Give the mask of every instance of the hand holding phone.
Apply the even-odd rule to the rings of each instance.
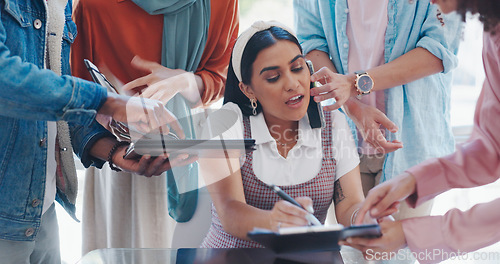
[[[313,96],[311,96],[310,99],[307,111],[308,116],[311,128],[321,128],[325,126],[323,111],[320,103],[315,102]],[[306,60],[306,65],[307,63],[311,76],[314,72],[314,68],[312,63],[310,60]],[[310,85],[311,90],[312,88],[316,87],[316,86],[315,82],[311,82]]]
[[[381,230],[379,225],[377,224],[374,224],[370,225],[356,225],[347,227],[343,229],[342,234],[340,240],[344,240],[348,238],[349,237],[359,237],[370,238],[374,238],[382,236]]]

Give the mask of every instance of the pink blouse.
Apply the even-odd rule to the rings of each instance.
[[[449,189],[473,187],[487,184],[496,181],[500,176],[500,27],[498,25],[495,36],[485,32],[483,42],[483,59],[486,77],[483,88],[477,103],[474,121],[474,128],[470,139],[458,148],[456,152],[448,156],[429,160],[408,170],[417,178],[416,193],[408,198],[407,202],[412,206],[416,206]],[[477,205],[465,212],[455,209],[449,211],[443,216],[432,216],[403,220],[403,229],[410,249],[419,256],[421,263],[435,262],[446,258],[450,252],[470,252],[500,241],[500,198],[491,202]]]

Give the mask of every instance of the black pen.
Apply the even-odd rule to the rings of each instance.
[[[277,186],[273,184],[274,185],[269,185],[270,188],[277,193],[278,196],[294,205],[299,207],[307,211],[306,209],[295,200],[286,193],[280,188]],[[321,222],[312,214],[310,213],[306,215],[306,219],[313,225],[322,225]]]

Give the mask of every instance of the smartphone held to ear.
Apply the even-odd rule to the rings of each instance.
[[[320,128],[324,127],[324,117],[322,108],[320,103],[315,102],[313,96],[311,96],[310,99],[307,111],[308,116],[311,128]],[[308,60],[306,60],[307,65],[309,69],[311,76],[314,72],[314,70],[312,62]],[[311,81],[310,86],[311,90],[312,88],[316,87],[315,83]]]

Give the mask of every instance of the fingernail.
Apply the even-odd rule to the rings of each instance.
[[[320,98],[317,96],[315,96],[314,99],[315,102],[320,102]]]
[[[377,215],[378,214],[378,210],[375,208],[374,208],[370,211],[371,215]]]
[[[307,206],[306,210],[310,213],[313,214],[314,213],[314,209],[312,205],[308,205],[310,206]]]
[[[347,238],[347,240],[345,240],[349,243],[352,243],[352,238]]]

